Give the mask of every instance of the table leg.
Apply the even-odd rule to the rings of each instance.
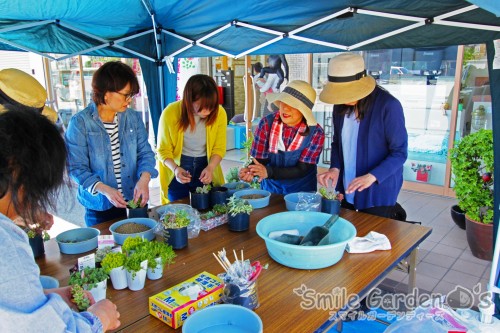
[[[411,294],[413,290],[416,286],[416,267],[417,263],[418,247],[416,247],[410,254],[408,258],[409,260],[408,265],[409,263],[409,268],[408,272],[409,276],[408,290],[408,294]]]

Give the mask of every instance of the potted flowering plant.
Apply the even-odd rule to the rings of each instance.
[[[318,191],[322,198],[321,201],[321,211],[325,213],[332,214],[339,214],[340,210],[341,202],[343,199],[343,194],[339,193],[334,190],[329,191],[327,188],[321,187]]]
[[[187,226],[189,225],[191,221],[189,217],[187,212],[183,210],[179,210],[175,212],[167,212],[163,218],[162,222],[164,229],[164,238],[167,243],[172,246],[173,249],[181,249],[187,246],[188,240]]]
[[[14,220],[15,224],[17,225],[25,231],[29,239],[29,243],[32,249],[35,258],[39,257],[45,253],[44,242],[49,240],[50,236],[47,231],[51,228],[53,223],[53,216],[47,213],[43,213],[36,217],[37,221],[35,223],[31,223],[27,221],[20,217]]]
[[[148,216],[148,206],[147,202],[142,208],[141,205],[142,197],[138,197],[140,198],[136,201],[132,200],[134,199],[128,201],[127,204],[127,214],[128,218],[144,217],[147,218]]]
[[[252,205],[245,200],[240,198],[234,195],[229,198],[228,206],[229,220],[229,230],[234,231],[244,231],[248,230],[249,226],[249,220],[250,214],[253,210]]]
[[[411,168],[415,173],[416,171],[416,180],[419,181],[424,182],[428,182],[429,180],[430,173],[432,169],[432,165],[430,164],[424,164],[411,162]]]
[[[493,193],[494,183],[493,174],[494,168],[493,145],[493,131],[484,129],[466,136],[460,140],[456,147],[450,150],[450,157],[455,185],[454,188],[458,201],[458,205],[466,214],[466,228],[467,240],[473,255],[482,259],[491,260],[493,252]]]

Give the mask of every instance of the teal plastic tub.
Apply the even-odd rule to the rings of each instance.
[[[187,318],[182,327],[182,332],[185,333],[263,333],[263,325],[259,316],[254,312],[242,306],[229,304],[222,304],[220,305],[215,305],[196,311]]]
[[[113,236],[114,240],[116,244],[123,245],[126,238],[131,237],[135,237],[139,236],[151,241],[156,238],[154,231],[158,224],[154,219],[148,218],[128,218],[130,219],[125,219],[118,222],[113,223],[109,228],[109,229]],[[126,234],[116,233],[116,228],[126,223],[131,223],[142,224],[150,228],[150,229],[142,232],[130,234]]]
[[[299,235],[304,236],[312,227],[323,225],[332,215],[319,212],[295,211],[290,211],[270,215],[259,221],[256,227],[257,233],[265,242],[270,257],[282,265],[293,268],[302,269],[319,269],[331,266],[340,261],[344,253],[347,243],[356,236],[356,229],[352,223],[342,218],[340,218],[330,229],[328,245],[316,246],[305,246],[293,245],[277,241],[268,237],[270,232],[275,231],[294,229],[299,229]]]
[[[90,251],[98,247],[98,237],[100,233],[98,229],[87,227],[82,227],[84,228],[79,228],[68,230],[56,236],[56,241],[58,244],[61,253],[66,254],[78,254]]]
[[[258,189],[245,189],[234,193],[234,196],[237,197],[241,198],[247,201],[248,201],[248,203],[252,205],[253,209],[256,209],[263,208],[269,205],[269,202],[271,194],[269,191]],[[252,196],[250,195],[255,195],[264,196],[261,198],[252,199],[248,198],[244,198],[244,196]]]

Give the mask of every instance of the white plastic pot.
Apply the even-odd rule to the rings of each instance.
[[[155,260],[157,264],[155,268],[153,269],[149,267],[148,266],[147,273],[147,278],[151,280],[155,280],[160,279],[163,275],[163,265],[161,259],[162,258],[156,258]]]
[[[132,272],[126,271],[127,283],[129,289],[133,291],[137,291],[142,289],[144,288],[147,271],[147,264],[148,260],[144,260],[141,264],[141,268],[140,270],[136,272]]]
[[[128,284],[127,283],[126,271],[123,266],[122,266],[115,268],[110,271],[110,278],[114,289],[119,290],[126,288],[127,288]]]

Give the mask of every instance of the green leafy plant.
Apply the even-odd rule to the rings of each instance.
[[[239,171],[238,167],[233,167],[229,169],[225,176],[227,183],[238,182],[239,180]]]
[[[190,219],[187,212],[183,210],[179,210],[175,212],[176,213],[170,212],[166,213],[164,217],[162,222],[165,229],[177,229],[181,228],[186,227],[190,224]]]
[[[250,152],[252,147],[253,141],[253,134],[251,133],[250,132],[246,141],[242,143],[242,146],[245,153],[245,157],[242,157],[241,159],[244,163],[242,167],[245,168],[249,166],[252,162],[252,157],[250,156]]]
[[[318,191],[321,196],[326,199],[331,200],[339,200],[339,201],[343,200],[343,194],[341,194],[334,190],[328,191],[326,188],[322,187],[321,187]]]
[[[83,270],[74,272],[70,275],[69,284],[73,286],[76,285],[82,286],[81,287],[86,290],[89,290],[97,286],[97,283],[101,282],[107,279],[109,276],[103,268],[97,268],[85,267]]]
[[[196,193],[205,194],[209,193],[209,192],[211,189],[212,188],[210,184],[206,184],[201,187],[197,187],[196,189]]]
[[[86,311],[90,305],[90,300],[88,299],[86,294],[83,288],[79,285],[73,285],[70,290],[71,294],[71,301],[77,305],[78,310],[82,311]]]
[[[162,242],[153,241],[146,244],[141,250],[145,255],[148,259],[148,267],[154,269],[157,265],[156,258],[161,258],[162,265],[168,265],[174,262],[173,259],[177,256],[171,246],[166,243]]]
[[[492,176],[494,169],[493,144],[493,135],[492,130],[484,130],[484,129],[466,136],[460,140],[456,147],[450,150],[450,157],[455,185],[454,189],[457,197],[459,206],[466,214],[470,219],[484,223],[493,223],[493,191],[494,181]]]
[[[148,259],[146,252],[141,250],[142,251],[137,251],[126,257],[125,264],[124,262],[124,267],[127,271],[132,273],[132,277],[135,277],[137,272],[141,270],[142,269],[141,264],[143,261]]]
[[[229,213],[233,216],[235,216],[240,213],[250,214],[253,210],[253,209],[252,205],[248,203],[249,202],[245,200],[237,197],[233,195],[229,198],[228,205],[227,205],[229,209],[228,212]]]
[[[101,263],[102,268],[109,274],[109,273],[112,269],[120,267],[125,265],[124,264],[126,259],[126,255],[124,253],[118,252],[110,252],[106,254]]]
[[[202,220],[206,220],[211,218],[223,215],[228,213],[228,206],[224,204],[217,204],[213,206],[212,210],[211,210],[208,212],[201,214],[200,217]]]
[[[140,198],[136,201],[135,201],[132,199],[127,202],[127,207],[131,209],[133,209],[140,208],[141,206],[142,197],[138,197]]]
[[[135,236],[137,237],[130,237],[126,238],[122,246],[122,250],[128,255],[130,251],[134,251],[145,244],[145,243],[149,241],[140,236]]]

